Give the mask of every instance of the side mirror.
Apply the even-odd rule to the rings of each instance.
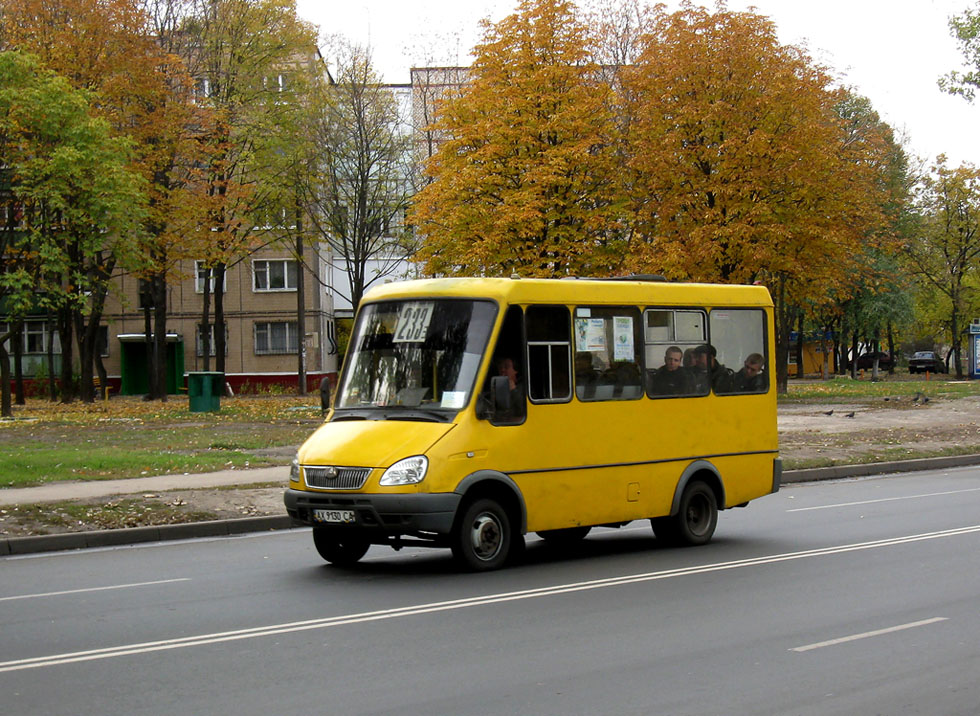
[[[510,411],[510,386],[508,376],[496,376],[491,378],[491,415],[497,415]]]

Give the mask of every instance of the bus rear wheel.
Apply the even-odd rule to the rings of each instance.
[[[353,535],[339,535],[335,531],[313,528],[313,542],[321,557],[329,563],[339,566],[349,566],[359,561],[368,551],[370,544],[366,539]]]
[[[468,506],[454,529],[451,546],[454,557],[467,568],[473,571],[487,571],[500,568],[508,558],[514,538],[510,519],[506,511],[493,499],[484,498],[476,500]]]
[[[716,528],[718,514],[717,499],[713,490],[705,482],[695,481],[688,484],[683,492],[677,514],[667,517],[651,519],[652,528],[657,538],[670,544],[688,545],[693,546],[705,544],[711,539]]]

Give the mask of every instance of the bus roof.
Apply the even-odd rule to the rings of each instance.
[[[640,280],[487,278],[468,277],[464,278],[440,278],[388,283],[370,290],[364,297],[365,302],[412,298],[487,298],[502,303],[525,304],[529,303],[639,305],[719,306],[770,307],[774,304],[766,287],[756,286]]]

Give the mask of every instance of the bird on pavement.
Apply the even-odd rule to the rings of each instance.
[[[849,418],[853,418],[855,416],[855,412],[852,411],[852,412],[846,414],[845,417]]]
[[[828,416],[829,416],[833,415],[834,411],[835,410],[831,410],[829,411],[825,411],[824,414]]]

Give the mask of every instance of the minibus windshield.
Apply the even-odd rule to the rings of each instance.
[[[361,309],[351,337],[348,360],[335,403],[335,411],[355,411],[357,415],[372,419],[426,419],[448,420],[468,403],[497,312],[496,305],[488,301],[448,299],[410,299],[366,304]]]

